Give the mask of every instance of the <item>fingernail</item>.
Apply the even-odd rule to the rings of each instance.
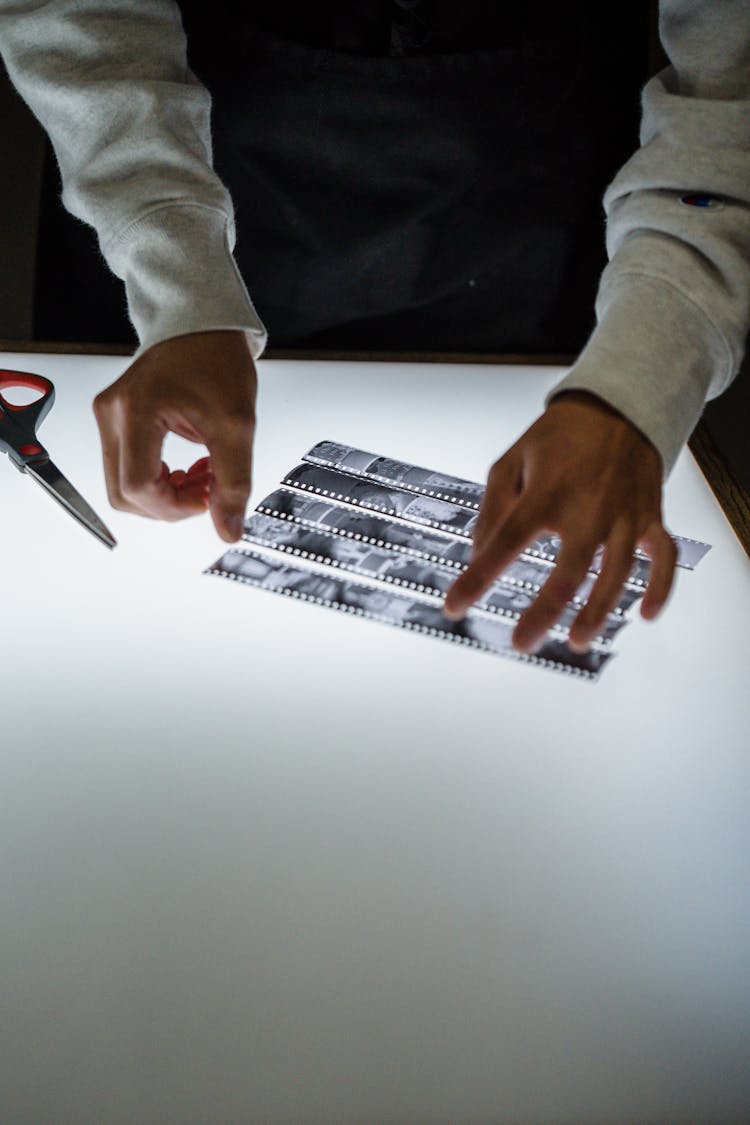
[[[590,642],[586,641],[573,641],[569,636],[568,641],[568,646],[572,652],[581,655],[588,653],[590,650]]]
[[[237,540],[242,537],[244,529],[244,522],[242,516],[230,516],[225,519],[225,526],[229,534],[233,540]]]
[[[465,616],[465,609],[459,606],[453,606],[449,607],[444,603],[443,610],[444,616],[450,620],[455,621],[461,621]]]
[[[531,638],[522,636],[513,636],[513,643],[517,650],[529,655],[533,655],[539,652],[543,645],[545,640],[544,636],[534,641]]]

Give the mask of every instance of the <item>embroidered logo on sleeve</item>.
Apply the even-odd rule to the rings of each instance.
[[[679,202],[684,205],[699,208],[717,210],[723,208],[725,201],[722,197],[705,193],[693,192],[681,196]]]

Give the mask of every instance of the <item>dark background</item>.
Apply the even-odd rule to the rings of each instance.
[[[12,351],[14,342],[25,346],[36,341],[47,351],[55,343],[100,345],[100,351],[130,352],[138,343],[128,320],[122,283],[110,274],[100,257],[94,233],[65,212],[58,199],[60,188],[55,161],[45,134],[9,82],[4,69],[0,67],[0,143],[6,157],[0,164],[0,202],[2,206],[2,254],[0,258],[0,347]],[[750,370],[747,361],[730,391],[706,408],[704,421],[738,479],[750,490],[750,447],[745,420],[750,416]],[[645,58],[651,73],[664,64],[655,33],[655,4],[650,4],[650,19],[644,22],[644,33],[649,39],[640,60],[633,60],[640,71]],[[75,288],[75,262],[83,257],[97,270],[96,290],[80,293]]]

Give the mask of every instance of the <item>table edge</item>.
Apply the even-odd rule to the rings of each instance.
[[[522,366],[551,366],[568,367],[576,360],[574,355],[535,355],[507,353],[385,351],[321,349],[279,349],[267,348],[262,355],[262,360],[313,360],[331,362],[426,363]],[[688,441],[689,448],[746,553],[750,556],[750,495],[733,472],[728,461],[718,447],[705,424],[701,420]],[[112,344],[93,344],[74,342],[43,342],[0,339],[0,352],[128,356],[134,353],[132,345]]]

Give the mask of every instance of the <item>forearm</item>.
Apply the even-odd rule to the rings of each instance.
[[[667,473],[699,417],[706,399],[720,394],[739,369],[750,317],[750,9],[740,0],[670,0],[662,5],[660,32],[672,64],[649,82],[644,90],[641,147],[619,173],[605,194],[609,264],[603,275],[597,302],[597,327],[577,363],[550,397],[565,387],[586,390],[599,396],[626,415],[659,449]],[[719,197],[717,207],[697,207],[681,200],[695,191]]]
[[[211,167],[210,96],[187,67],[185,39],[178,8],[171,0],[57,0],[45,2],[0,3],[0,48],[11,80],[49,135],[60,167],[65,208],[96,230],[102,254],[113,272],[125,282],[130,313],[143,348],[173,335],[214,328],[246,329],[255,358],[263,351],[266,335],[232,259],[235,238],[232,200]]]

